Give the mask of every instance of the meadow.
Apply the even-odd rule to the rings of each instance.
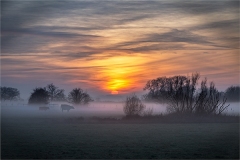
[[[239,121],[237,120],[222,123],[218,122],[201,122],[183,123],[176,121],[169,123],[163,122],[159,123],[125,120],[121,120],[122,113],[113,110],[108,112],[99,110],[95,112],[90,106],[88,109],[82,109],[89,116],[77,115],[81,109],[72,110],[69,112],[61,112],[58,107],[48,111],[38,111],[37,108],[31,108],[27,110],[18,107],[10,109],[10,106],[2,106],[1,111],[1,159],[32,159],[36,158],[43,159],[93,159],[97,158],[104,159],[115,158],[126,159],[130,158],[141,159],[183,159],[193,158],[210,159],[239,159]],[[92,116],[105,117],[103,116],[118,117],[112,121],[98,121],[91,119]],[[117,103],[115,107],[119,107]]]

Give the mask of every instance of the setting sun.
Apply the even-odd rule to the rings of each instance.
[[[101,66],[98,71],[99,74],[95,74],[94,77],[96,79],[100,79],[103,81],[99,81],[97,85],[103,90],[112,94],[119,94],[119,93],[123,94],[128,92],[132,89],[138,87],[139,84],[137,83],[136,82],[140,74],[144,74],[144,70],[147,67],[143,67],[144,64],[152,61],[152,59],[145,55],[141,55],[139,54],[138,56],[126,55],[120,55],[113,57],[101,57],[101,55],[95,55],[91,57],[95,58],[91,61],[90,61],[88,65],[93,66]]]
[[[110,80],[107,84],[107,88],[110,90],[112,90],[112,94],[115,93],[113,94],[118,94],[118,91],[116,90],[127,88],[129,85],[128,80],[120,79],[112,79],[114,80]]]

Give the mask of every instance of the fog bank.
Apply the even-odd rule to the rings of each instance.
[[[25,102],[24,101],[22,102],[1,102],[1,113],[2,117],[37,117],[44,117],[48,118],[55,117],[73,117],[71,118],[82,117],[86,118],[89,117],[107,117],[120,118],[124,116],[123,108],[124,104],[123,102],[93,102],[88,105],[71,105],[75,107],[69,111],[69,112],[65,110],[63,112],[61,109],[61,104],[69,104],[64,102],[51,103],[47,105],[29,105]],[[153,111],[153,114],[165,114],[166,112],[166,105],[162,104],[154,103],[145,103],[147,109],[152,107]],[[234,102],[236,103],[230,103],[230,105],[227,110],[224,111],[224,114],[233,115],[239,115],[239,107],[240,103],[238,102]],[[49,107],[49,110],[39,110],[39,107],[44,107],[42,106]]]

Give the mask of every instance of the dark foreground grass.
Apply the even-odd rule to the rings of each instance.
[[[1,159],[33,159],[37,158],[44,159],[93,159],[97,158],[102,159],[115,158],[128,159],[126,158],[145,159],[165,159],[169,158],[186,159],[219,159],[239,159],[239,123],[143,123],[108,123],[103,124],[99,123],[80,123],[82,119],[78,121],[64,121],[51,118],[46,119],[42,118],[8,118],[6,117],[1,119]]]

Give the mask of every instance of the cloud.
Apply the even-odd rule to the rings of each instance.
[[[4,1],[2,7],[2,53],[43,53],[41,52],[49,53],[66,52],[59,55],[73,57],[79,58],[106,51],[123,50],[121,51],[132,52],[149,49],[157,51],[168,48],[177,49],[177,45],[181,49],[186,49],[190,46],[175,43],[182,43],[205,45],[209,45],[213,47],[228,47],[237,48],[237,36],[222,37],[220,33],[218,39],[226,38],[227,44],[219,44],[215,42],[213,37],[196,34],[197,31],[205,29],[217,29],[226,30],[237,33],[239,26],[239,19],[227,20],[222,18],[226,16],[219,17],[218,21],[207,22],[202,25],[182,28],[180,23],[179,26],[164,26],[164,22],[168,19],[165,17],[175,17],[175,15],[179,15],[183,17],[189,17],[198,15],[202,15],[208,19],[212,13],[216,13],[220,15],[230,14],[234,15],[238,13],[237,7],[240,2],[234,1],[214,1],[209,2],[205,1],[196,1],[192,2],[186,1],[130,1],[132,2],[124,1],[99,2],[93,1],[63,1],[59,2],[51,1],[44,1],[44,3],[37,1]],[[135,33],[134,28],[143,28],[140,37],[130,41],[123,41],[117,44],[113,44],[102,47],[92,47],[98,43],[111,41],[112,36],[108,39],[101,34],[117,28],[126,30],[133,28],[131,32]],[[164,27],[172,28],[169,32],[159,33],[158,28]],[[64,45],[60,47],[49,48],[48,44],[55,44],[60,42]],[[170,42],[164,46],[158,46],[158,44],[148,44],[153,43]],[[148,23],[156,20],[160,20],[158,26]],[[152,28],[151,33],[145,32],[144,29],[146,27]],[[145,22],[150,24],[132,25],[136,22]],[[69,48],[76,48],[74,51],[70,51]],[[132,45],[142,44],[142,46],[132,46]],[[89,49],[84,49],[89,46]],[[71,44],[77,45],[75,47]]]
[[[223,47],[235,49],[239,49],[239,26],[239,19],[228,19],[226,20],[217,20],[212,22],[204,23],[204,24],[192,27],[189,28],[190,31],[192,31],[196,32],[204,30],[206,32],[208,32],[213,34],[215,35],[210,37],[212,41],[214,41]]]
[[[54,1],[46,1],[42,2],[36,1],[4,1],[2,8],[1,24],[2,40],[2,52],[12,52],[16,53],[18,52],[22,53],[26,50],[25,52],[38,52],[37,49],[40,46],[53,41],[49,39],[37,37],[25,37],[31,35],[46,37],[50,37],[67,38],[65,39],[76,37],[77,34],[75,34],[64,32],[50,32],[42,30],[30,28],[28,27],[38,22],[53,18],[56,19],[63,17],[65,14],[69,16],[71,10],[78,7],[66,1],[62,1],[58,3]],[[78,35],[85,39],[88,35]]]
[[[27,35],[40,36],[56,38],[78,38],[76,37],[85,38],[97,38],[101,36],[91,35],[87,35],[76,33],[67,32],[51,31],[37,30],[35,29],[25,28],[23,29],[14,29],[16,30],[10,29],[12,30],[8,29],[3,29],[4,34],[5,34],[9,32],[11,34],[16,34],[16,35],[18,34]]]
[[[145,34],[143,38],[139,38],[134,40],[134,41],[125,42],[118,44],[112,48],[121,49],[127,49],[133,51],[141,51],[145,52],[149,51],[170,50],[187,50],[191,49],[195,49],[187,44],[197,44],[202,46],[206,46],[211,45],[209,46],[216,45],[207,39],[209,39],[210,38],[195,34],[190,31],[184,30],[172,29],[171,31],[163,33],[162,34],[158,33]],[[137,47],[135,46],[138,45]]]
[[[161,34],[152,34],[147,36],[143,41],[154,42],[181,42],[202,44],[206,44],[211,43],[207,41],[207,37],[206,37],[191,33],[191,32],[184,30],[182,30],[174,29],[169,32]]]
[[[126,78],[133,79],[136,84],[132,89],[139,88],[147,78],[161,74],[168,74],[173,75],[177,73],[187,73],[193,70],[202,71],[206,74],[212,75],[218,78],[225,73],[230,77],[235,77],[234,66],[237,66],[237,62],[232,63],[229,59],[238,59],[226,57],[229,55],[238,55],[231,50],[239,48],[239,1],[135,1],[124,1],[120,0],[112,1],[97,1],[93,0],[85,1],[34,1],[2,1],[1,16],[1,68],[3,81],[4,83],[17,81],[17,83],[43,83],[55,80],[65,84],[84,85],[89,87],[92,85],[97,84],[95,88],[102,86],[108,77],[108,75],[103,75],[104,71],[113,68],[123,68],[135,72]],[[120,65],[115,64],[110,66],[104,61],[98,62],[102,65],[96,65],[94,60],[109,59],[116,56],[126,55],[130,57],[115,63],[124,63]],[[147,56],[140,65],[133,60],[132,62],[126,61],[132,57],[138,57],[140,53]],[[222,57],[214,56],[219,52],[221,53],[225,51]],[[156,58],[150,62],[146,60],[152,57]],[[225,65],[230,69],[223,70]],[[167,53],[171,57],[165,59]],[[184,56],[184,52],[189,53]],[[11,55],[7,59],[6,55]],[[114,71],[112,75],[117,75]],[[231,64],[228,66],[225,62]],[[137,69],[132,68],[134,65]],[[205,52],[209,54],[201,54]]]
[[[211,13],[222,12],[227,11],[238,10],[239,3],[240,2],[235,0],[225,1],[207,1],[197,0],[195,1],[176,1],[172,2],[172,4],[175,8],[180,10],[185,13],[194,15],[198,15],[200,14],[204,15],[208,15]]]
[[[238,30],[239,26],[239,19],[227,19],[229,20],[224,20],[211,22],[207,23],[204,24],[199,26],[195,26],[190,29],[194,30],[207,29],[219,29],[223,30],[227,29],[227,30],[231,29]]]

